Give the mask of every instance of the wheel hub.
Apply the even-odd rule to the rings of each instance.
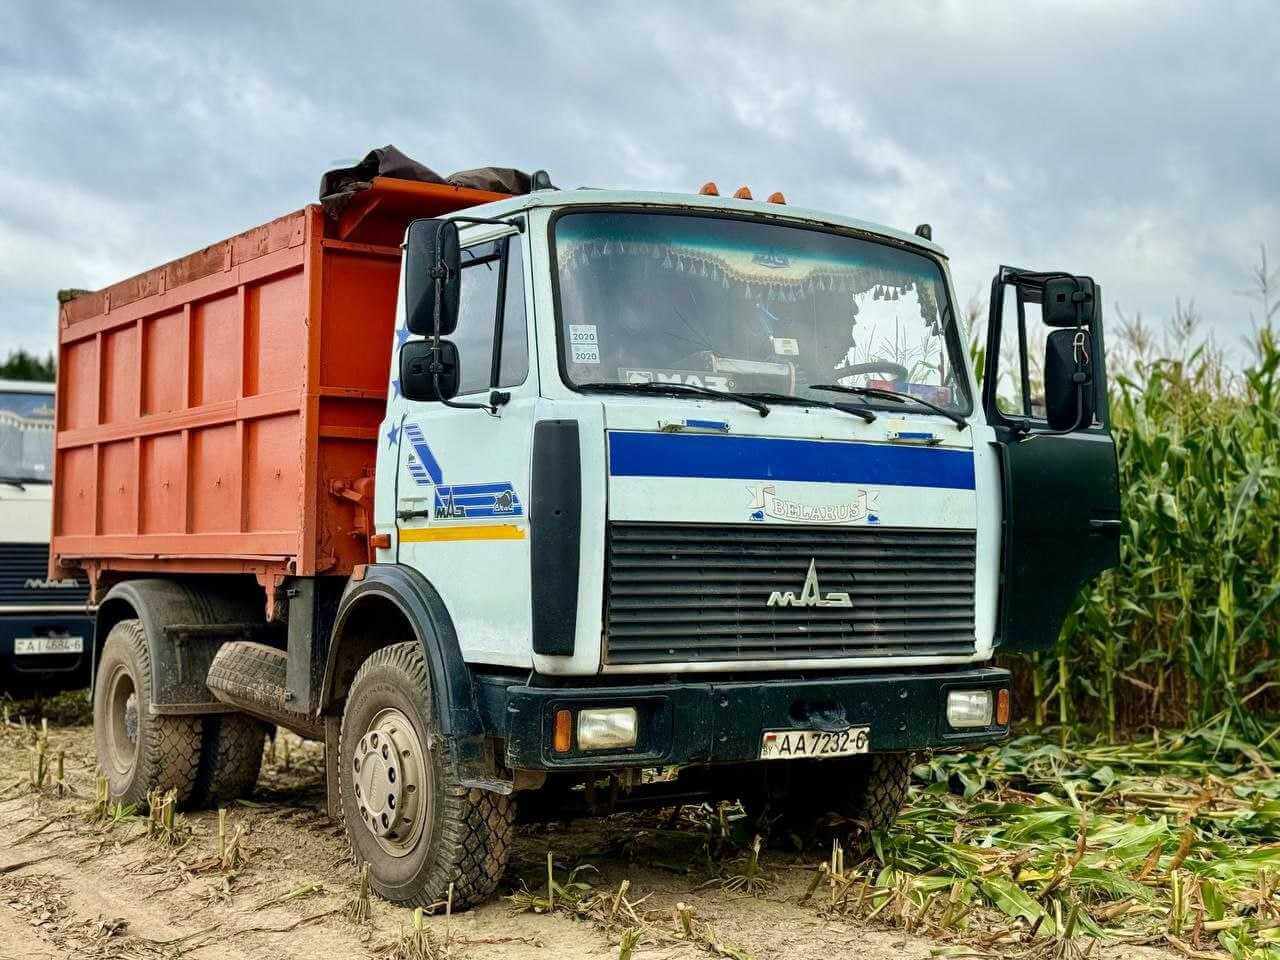
[[[356,745],[352,760],[354,797],[364,825],[386,851],[398,856],[408,853],[415,845],[426,819],[421,810],[426,793],[424,781],[425,757],[418,735],[408,718],[398,710],[390,708],[376,714],[365,734]]]
[[[139,699],[132,675],[122,665],[118,665],[109,679],[107,701],[107,755],[104,759],[118,774],[127,775],[132,769],[137,755],[139,730]]]
[[[129,743],[133,744],[137,744],[138,728],[138,718],[137,699],[136,694],[130,694],[126,702],[124,720],[126,737]]]

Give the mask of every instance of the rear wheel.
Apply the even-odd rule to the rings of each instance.
[[[193,795],[194,804],[212,806],[250,795],[259,780],[265,742],[271,726],[245,714],[231,713],[203,718],[203,742],[200,766]]]
[[[144,805],[150,791],[173,792],[180,807],[189,804],[195,786],[201,750],[201,721],[198,717],[153,715],[151,709],[154,691],[150,655],[142,622],[132,619],[118,622],[109,633],[99,663],[94,694],[94,723],[96,752],[100,769],[106,777],[111,797],[126,804]]]
[[[458,909],[482,903],[499,883],[510,855],[514,809],[510,797],[463,786],[447,740],[434,731],[427,670],[420,644],[410,641],[378,650],[363,663],[353,682],[343,715],[337,760],[343,815],[355,857],[370,865],[370,884],[380,896],[399,903],[426,906],[445,901],[453,884],[453,906]]]

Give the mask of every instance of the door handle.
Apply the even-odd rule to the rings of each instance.
[[[429,519],[431,516],[431,509],[422,509],[420,510],[401,510],[397,511],[397,517],[400,521],[415,519]]]
[[[1122,527],[1122,521],[1118,519],[1100,519],[1092,518],[1088,521],[1090,529],[1103,531],[1108,530],[1120,530]]]

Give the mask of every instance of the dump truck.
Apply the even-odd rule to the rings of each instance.
[[[993,657],[1052,647],[1082,585],[1118,560],[1120,514],[1097,285],[1086,275],[1002,267],[993,280],[984,384],[976,382],[943,251],[923,225],[913,233],[706,186],[694,194],[553,188],[545,175],[447,179],[379,153],[348,177],[326,178],[323,201],[61,306],[51,578],[86,577],[98,602],[93,674],[97,756],[113,796],[137,804],[159,790],[190,806],[222,803],[251,791],[273,726],[325,743],[327,803],[379,895],[399,903],[473,905],[491,895],[507,863],[517,811],[558,817],[735,798],[775,820],[890,826],[903,803],[915,754],[976,749],[1010,734],[1010,674]]]

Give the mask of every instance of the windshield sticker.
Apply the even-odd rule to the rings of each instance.
[[[572,357],[572,362],[580,364],[600,364],[600,355],[597,326],[593,324],[569,324],[569,335]]]
[[[413,450],[407,460],[407,468],[415,483],[421,486],[434,487],[433,520],[443,520],[523,516],[522,504],[512,484],[506,481],[460,484],[445,484],[442,467],[427,443],[418,424],[410,423],[404,426],[404,435]]]
[[[776,485],[748,486],[750,511],[749,520],[762,522],[769,518],[788,522],[834,524],[861,522],[878,523],[879,519],[870,512],[878,496],[860,488],[851,498],[837,502],[813,503],[790,499],[778,496]]]
[[[799,356],[799,351],[798,341],[794,338],[782,337],[770,337],[775,355],[782,356]]]

